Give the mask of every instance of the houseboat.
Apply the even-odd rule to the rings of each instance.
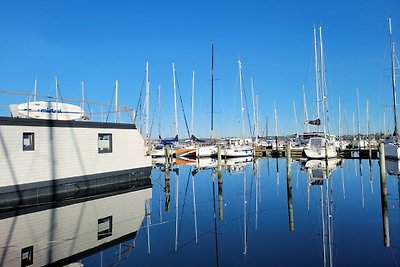
[[[117,123],[86,121],[83,112],[74,109],[73,115],[64,115],[69,113],[63,109],[61,103],[48,102],[48,108],[43,108],[43,103],[40,103],[41,107],[35,110],[35,103],[31,102],[21,106],[11,105],[11,117],[0,116],[0,193],[15,192],[21,197],[26,190],[52,187],[53,191],[62,186],[84,180],[87,185],[96,186],[95,181],[103,177],[123,177],[127,175],[136,179],[149,177],[151,170],[151,157],[146,154],[144,140],[139,130],[134,123]]]

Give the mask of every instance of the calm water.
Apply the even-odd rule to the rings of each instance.
[[[397,266],[400,259],[400,228],[399,185],[397,176],[387,176],[387,199],[389,234],[385,245],[380,188],[379,161],[344,160],[328,164],[328,179],[318,180],[318,177],[326,176],[316,162],[310,164],[299,162],[291,163],[291,193],[287,189],[286,159],[261,159],[256,162],[238,163],[233,170],[222,169],[222,177],[218,177],[216,169],[206,169],[195,173],[196,166],[184,165],[176,166],[176,171],[169,174],[169,197],[165,182],[166,173],[156,167],[152,173],[153,193],[151,203],[151,215],[145,218],[134,242],[134,247],[130,254],[121,264],[128,266],[322,266]],[[82,260],[85,266],[99,266],[101,261],[110,263],[120,248],[116,246]]]
[[[378,161],[356,160],[329,161],[327,169],[325,161],[291,162],[291,174],[288,178],[286,159],[262,159],[255,162],[241,162],[229,161],[219,175],[215,162],[205,160],[196,165],[174,165],[172,172],[165,172],[162,165],[154,167],[151,175],[152,189],[125,191],[120,194],[44,211],[38,211],[1,220],[4,241],[12,245],[13,238],[24,231],[20,224],[31,224],[21,238],[35,243],[35,252],[40,244],[40,237],[47,238],[44,233],[40,234],[35,227],[46,221],[52,221],[50,240],[54,240],[54,255],[61,251],[84,251],[76,258],[85,266],[109,266],[116,264],[123,266],[350,266],[398,266],[400,261],[400,236],[399,181],[397,176],[387,175],[387,197],[381,200],[380,171]],[[93,250],[86,250],[103,238],[109,241],[106,246]],[[57,230],[66,228],[73,232],[73,238],[68,238]],[[3,265],[10,256],[12,249],[8,248],[7,253],[0,254]],[[20,250],[18,250],[11,265],[20,266]],[[388,171],[398,168],[397,162],[385,162]],[[112,230],[107,234],[108,214],[112,214]],[[33,265],[38,262],[34,253]]]

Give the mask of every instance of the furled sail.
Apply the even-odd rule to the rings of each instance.
[[[318,125],[318,127],[321,123],[321,120],[318,118],[314,120],[308,120],[305,122],[311,125]]]

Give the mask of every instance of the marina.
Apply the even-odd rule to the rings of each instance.
[[[0,176],[0,267],[53,266],[85,267],[98,266],[227,266],[400,266],[400,135],[398,121],[397,85],[399,64],[397,42],[400,38],[400,5],[394,0],[357,3],[278,1],[219,2],[207,0],[197,3],[123,1],[118,3],[45,1],[41,3],[3,1],[0,5]]]
[[[23,208],[20,201],[3,202],[0,224],[5,230],[0,240],[3,248],[1,253],[2,265],[11,266],[27,266],[23,262],[32,262],[36,265],[77,263],[81,266],[139,265],[144,266],[175,266],[177,260],[185,265],[204,266],[255,266],[276,265],[347,266],[351,264],[360,264],[364,266],[394,265],[400,256],[397,245],[400,238],[397,233],[400,226],[399,209],[399,162],[386,160],[385,165],[378,161],[361,159],[297,160],[289,158],[239,158],[223,160],[218,166],[218,159],[200,160],[193,164],[175,165],[155,164],[149,179],[113,181],[89,190],[70,189],[57,193],[54,198],[25,198]],[[382,171],[380,166],[384,166],[385,188],[380,177]],[[295,257],[302,257],[301,265]],[[102,220],[112,217],[112,222]]]

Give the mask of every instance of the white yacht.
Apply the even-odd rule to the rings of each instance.
[[[228,145],[221,149],[221,155],[223,158],[238,157],[251,157],[253,154],[253,148],[249,145],[244,144],[242,139],[236,138],[232,138],[228,140]]]
[[[305,154],[308,158],[317,159],[332,158],[337,157],[337,153],[336,146],[328,138],[321,136],[317,136],[315,137],[311,137],[306,145],[305,144],[304,151]]]
[[[304,148],[304,153],[308,158],[315,159],[332,158],[337,156],[337,144],[335,136],[329,134],[329,128],[327,92],[327,87],[325,73],[324,57],[322,35],[322,27],[319,27],[319,45],[317,41],[317,30],[314,26],[314,48],[315,78],[316,100],[316,119],[312,120],[306,120],[307,124],[313,125],[318,127],[318,131],[302,135],[308,139],[308,141]],[[321,118],[322,116],[323,131],[320,133]]]

